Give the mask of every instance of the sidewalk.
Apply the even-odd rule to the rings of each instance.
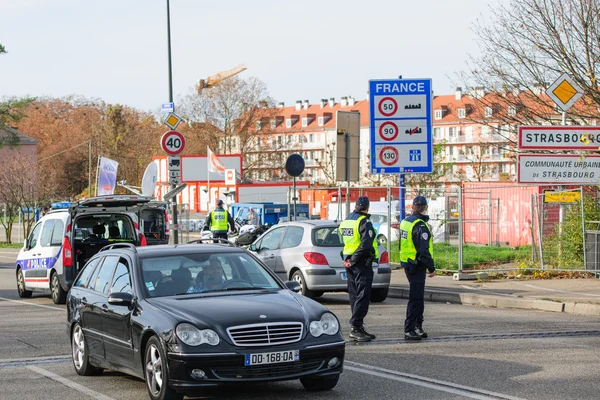
[[[575,279],[529,280],[500,279],[479,282],[470,280],[460,281],[453,280],[453,276],[437,276],[433,278],[427,278],[424,300],[493,307],[525,309],[555,312],[562,312],[585,315],[600,316],[600,279]],[[390,297],[408,299],[408,282],[402,269],[392,270]]]

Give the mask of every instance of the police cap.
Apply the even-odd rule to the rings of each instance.
[[[356,202],[356,207],[365,208],[369,208],[369,204],[370,204],[368,197],[362,196],[363,197],[359,197]]]
[[[217,204],[217,206],[223,205],[224,204],[223,200],[219,199],[216,204]]]
[[[423,205],[427,205],[427,199],[423,196],[416,196],[413,200],[413,205],[419,205],[419,206]]]

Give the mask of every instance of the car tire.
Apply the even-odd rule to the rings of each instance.
[[[50,280],[50,287],[52,299],[55,304],[65,304],[67,292],[61,287],[59,280],[57,272],[52,272]]]
[[[339,374],[334,376],[322,377],[311,377],[301,378],[300,380],[305,389],[309,391],[324,391],[333,389],[337,385],[339,378]]]
[[[18,296],[21,298],[30,298],[32,295],[32,291],[26,290],[25,287],[25,283],[23,273],[21,268],[19,268],[17,272],[17,286]]]
[[[149,396],[153,400],[179,400],[183,399],[183,394],[177,393],[169,386],[169,375],[167,354],[161,342],[156,336],[152,336],[148,341],[145,349],[144,366],[144,375]]]
[[[385,301],[388,296],[389,288],[390,287],[385,287],[387,288],[383,288],[373,289],[371,293],[370,300],[372,302],[380,303],[381,302]]]
[[[83,331],[83,330],[79,324],[75,324],[72,330],[71,338],[72,352],[72,360],[75,371],[78,375],[87,376],[97,375],[101,373],[102,369],[92,365],[89,360],[89,352]]]
[[[387,239],[385,235],[381,234],[377,236],[377,240],[378,244],[382,246],[386,246],[387,244]]]
[[[301,271],[300,270],[296,270],[292,275],[291,279],[296,281],[300,283],[301,287],[300,293],[306,297],[311,298],[319,297],[316,294],[318,293],[307,288],[304,277]]]

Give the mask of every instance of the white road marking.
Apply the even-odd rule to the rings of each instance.
[[[63,308],[55,307],[46,305],[31,303],[24,301],[15,300],[6,298],[0,297],[0,301],[4,301],[21,304],[32,306],[35,306],[49,309],[57,311],[63,311],[64,313],[65,309]]]
[[[48,378],[58,382],[68,387],[78,391],[89,396],[94,399],[101,400],[115,400],[115,399],[93,390],[75,382],[66,378],[60,376],[44,369],[39,367],[33,366],[28,366],[27,368],[35,372]]]
[[[530,284],[526,284],[518,282],[517,283],[517,284],[525,286],[536,289],[549,291],[556,292],[585,296],[600,297],[600,294],[583,293],[568,291],[556,289],[542,287]]]
[[[401,372],[359,363],[346,360],[344,362],[344,369],[388,379],[424,387],[431,389],[479,400],[505,399],[510,400],[524,400],[520,398],[454,383]]]

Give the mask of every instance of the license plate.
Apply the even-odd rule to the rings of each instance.
[[[345,272],[341,272],[340,275],[342,280],[347,280],[347,273]]]
[[[290,362],[299,361],[299,350],[291,350],[289,351],[271,352],[265,353],[261,353],[245,354],[245,366],[270,364]]]

